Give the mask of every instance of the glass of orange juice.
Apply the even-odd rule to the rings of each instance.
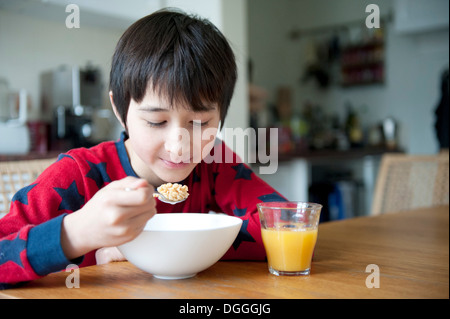
[[[267,256],[268,262],[269,272],[275,275],[310,275],[312,257],[317,239],[320,214],[322,207],[320,204],[304,202],[266,202],[257,204],[261,225],[261,233]]]

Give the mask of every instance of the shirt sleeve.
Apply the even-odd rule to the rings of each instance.
[[[64,269],[69,264],[78,264],[82,262],[82,257],[72,261],[67,259],[61,247],[61,227],[64,216],[75,209],[79,208],[85,203],[77,186],[77,171],[73,159],[68,156],[62,156],[38,177],[34,183],[19,190],[13,197],[9,213],[0,220],[0,289],[9,288],[17,284],[39,278],[50,273]],[[73,180],[71,184],[66,184]]]
[[[235,154],[227,157],[234,159],[230,164],[225,161],[216,165],[217,171],[215,174],[215,200],[222,212],[241,218],[243,221],[241,228],[234,242],[228,251],[222,259],[253,260],[264,260],[266,256],[261,236],[261,229],[259,215],[256,204],[261,202],[280,201],[287,201],[284,197],[252,171],[250,167],[244,163]],[[228,147],[224,146],[224,153],[228,152],[232,152]]]

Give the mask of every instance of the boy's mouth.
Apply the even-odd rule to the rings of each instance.
[[[188,161],[182,162],[184,161],[177,162],[173,162],[169,160],[166,160],[161,158],[161,160],[166,167],[174,169],[180,168],[184,168],[189,165],[192,161],[192,159],[191,159]]]

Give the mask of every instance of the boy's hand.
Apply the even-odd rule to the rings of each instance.
[[[128,177],[111,183],[100,190],[79,210],[66,216],[63,220],[61,239],[62,248],[68,259],[73,259],[95,249],[106,247],[118,246],[131,240],[141,233],[146,223],[156,212],[156,203],[153,194],[154,188],[145,180],[132,177]]]
[[[106,248],[101,248],[97,250],[95,256],[97,265],[105,264],[107,263],[121,261],[125,261],[126,259],[122,254],[117,247],[104,247]]]

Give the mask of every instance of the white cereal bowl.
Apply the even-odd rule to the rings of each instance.
[[[143,232],[133,240],[118,247],[122,254],[134,265],[160,279],[182,279],[192,277],[216,263],[228,250],[238,235],[242,222],[239,218],[221,214],[173,213],[157,214],[147,222]]]

